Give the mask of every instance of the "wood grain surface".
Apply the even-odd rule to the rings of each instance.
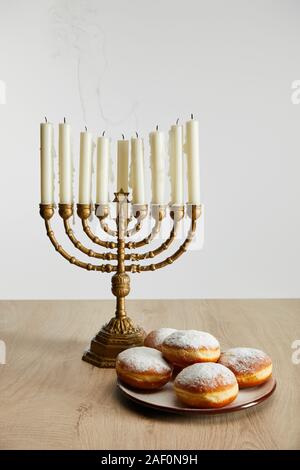
[[[251,346],[261,348],[270,354],[274,362],[274,371],[278,384],[274,395],[264,403],[252,409],[224,415],[193,417],[159,413],[128,402],[115,388],[116,379],[114,370],[101,370],[81,361],[81,356],[91,337],[112,314],[115,305],[110,301],[0,301],[0,340],[5,340],[7,351],[6,365],[0,365],[0,449],[300,449],[300,366],[292,363],[292,342],[300,337],[300,300],[169,300],[151,301],[128,301],[128,310],[133,318],[148,330],[163,326],[200,329],[211,332],[220,340],[222,349],[232,346]]]

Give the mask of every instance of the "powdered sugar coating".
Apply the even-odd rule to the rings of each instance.
[[[117,362],[122,363],[122,366],[134,371],[138,372],[142,372],[153,371],[159,373],[166,373],[172,370],[170,366],[165,360],[162,355],[161,352],[155,349],[146,347],[133,347],[121,352],[117,358]]]
[[[221,354],[219,362],[232,370],[238,374],[242,374],[254,372],[262,367],[266,367],[272,363],[270,357],[264,352],[258,349],[253,348],[241,347],[237,347],[229,349]]]
[[[191,389],[208,390],[212,390],[220,386],[236,385],[236,378],[232,371],[218,363],[208,362],[206,363],[198,363],[187,367],[178,374],[175,380],[175,386],[186,387]]]
[[[147,336],[145,340],[145,346],[151,347],[160,350],[161,345],[168,336],[177,331],[176,329],[170,328],[160,328],[158,329],[150,332]]]
[[[218,349],[220,346],[218,340],[212,335],[206,332],[195,330],[178,330],[170,335],[164,340],[163,345],[176,348],[197,350],[198,349]]]

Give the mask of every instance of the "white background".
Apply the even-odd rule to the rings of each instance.
[[[6,104],[0,104],[0,189],[1,221],[0,242],[1,298],[111,298],[109,275],[83,271],[70,265],[55,253],[45,234],[42,219],[38,216],[39,193],[39,124],[45,115],[56,124],[65,116],[72,125],[77,162],[79,133],[86,124],[95,134],[104,130],[116,140],[123,131],[128,137],[137,130],[144,137],[158,123],[164,130],[179,117],[183,122],[192,111],[200,121],[201,175],[201,196],[206,208],[204,248],[188,253],[173,265],[157,272],[132,276],[132,298],[161,298],[300,297],[300,106],[291,103],[291,83],[300,78],[300,2],[296,0],[208,0],[109,0],[26,0],[0,0],[0,79],[6,83]],[[54,225],[61,243],[71,251],[57,220]]]

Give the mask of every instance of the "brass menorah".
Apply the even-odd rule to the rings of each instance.
[[[47,233],[54,248],[70,263],[86,270],[107,273],[115,273],[112,277],[112,292],[116,299],[116,308],[115,315],[99,332],[91,341],[90,349],[84,352],[83,360],[99,367],[114,367],[115,359],[119,352],[129,347],[142,346],[146,332],[140,327],[135,325],[127,315],[125,307],[125,297],[130,293],[130,278],[127,273],[138,273],[157,270],[171,264],[187,251],[196,231],[196,223],[201,214],[201,206],[190,204],[169,206],[169,215],[172,220],[172,226],[168,237],[157,248],[144,252],[137,253],[136,250],[151,243],[160,233],[163,220],[167,217],[168,206],[152,204],[150,212],[147,204],[131,204],[128,199],[129,193],[121,190],[115,194],[116,218],[110,217],[110,206],[106,204],[95,205],[95,214],[103,231],[111,237],[113,241],[102,240],[92,231],[89,221],[93,208],[91,204],[77,204],[77,214],[81,221],[83,231],[91,241],[109,251],[97,252],[85,246],[76,236],[70,225],[70,220],[73,215],[73,204],[59,204],[59,214],[63,221],[66,234],[75,247],[80,251],[91,258],[116,262],[113,264],[109,263],[95,264],[84,262],[71,255],[58,243],[49,221],[53,217],[55,210],[54,204],[40,204],[40,215],[44,219]],[[190,226],[185,239],[174,253],[159,262],[147,264],[142,263],[147,260],[151,260],[168,249],[177,236],[180,224],[186,213],[190,220]],[[144,222],[151,216],[154,220],[154,224],[146,238],[136,241],[130,241],[135,233],[140,231]],[[114,228],[110,222],[115,223]]]

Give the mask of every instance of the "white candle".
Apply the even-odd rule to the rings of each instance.
[[[188,203],[193,204],[200,204],[200,186],[199,163],[199,124],[197,120],[192,119],[186,123],[186,142],[185,149],[187,157],[187,165],[188,187]]]
[[[80,163],[79,186],[79,204],[91,204],[91,195],[92,173],[92,134],[86,131],[87,132],[81,132],[80,137]]]
[[[129,141],[124,139],[118,141],[117,156],[117,193],[122,189],[124,192],[128,192],[128,176],[129,154]]]
[[[71,125],[62,122],[59,126],[59,178],[60,200],[60,204],[73,204],[73,167],[71,147]]]
[[[132,204],[145,204],[145,197],[144,170],[144,146],[143,139],[137,137],[131,139],[131,160],[130,175],[132,191]]]
[[[108,204],[108,194],[109,172],[109,168],[110,146],[110,141],[108,137],[103,136],[98,138],[97,143],[97,174],[96,181],[97,179],[96,196],[96,204]]]
[[[182,138],[183,134],[183,130],[182,126],[177,124],[172,126],[169,133],[170,145],[170,159],[169,163],[170,167],[171,197],[171,204],[175,204],[181,205],[184,203],[183,196],[183,143]]]
[[[165,204],[164,188],[165,190],[165,157],[166,153],[165,146],[165,137],[163,132],[157,130],[150,133],[149,138],[150,145],[151,151],[151,170],[152,192],[152,204]]]
[[[54,204],[54,164],[53,160],[54,156],[54,145],[53,124],[45,122],[47,123],[41,123],[40,128],[40,156],[41,178],[41,204]]]

